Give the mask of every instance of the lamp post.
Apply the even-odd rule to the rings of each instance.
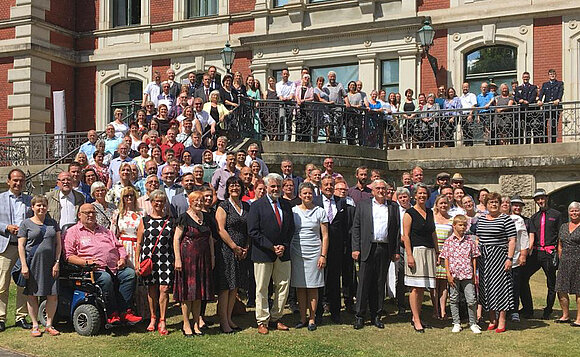
[[[433,43],[435,32],[434,28],[431,26],[431,22],[428,16],[424,21],[423,25],[417,32],[418,43],[419,42],[422,49],[422,57],[427,57],[432,69],[435,76],[437,75],[438,70],[438,66],[437,59],[433,56],[429,54],[429,50]]]
[[[227,41],[223,49],[222,49],[220,53],[222,61],[222,62],[228,73],[230,73],[233,62],[234,62],[235,52],[229,43],[229,41]]]

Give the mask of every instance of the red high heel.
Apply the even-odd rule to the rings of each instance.
[[[487,330],[490,331],[496,329],[497,325],[498,324],[489,324]]]
[[[506,331],[506,330],[505,326],[504,328],[498,328],[495,330],[497,334],[498,333],[502,333]]]
[[[166,327],[165,327],[162,329],[159,325],[158,327],[158,331],[160,335],[164,336],[168,335],[169,332],[168,331]],[[165,322],[165,319],[159,319],[160,324],[162,322],[166,323]]]
[[[157,321],[156,316],[151,316],[150,320],[150,324],[148,326],[146,330],[149,332],[154,332],[156,329]]]

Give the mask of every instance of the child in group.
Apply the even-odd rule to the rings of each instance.
[[[481,330],[476,321],[476,312],[477,306],[475,284],[476,259],[480,254],[474,239],[470,236],[466,234],[468,218],[464,215],[456,215],[453,220],[453,232],[451,236],[446,239],[440,253],[440,258],[445,259],[445,264],[450,293],[450,305],[453,322],[452,332],[457,333],[462,330],[459,311],[460,293],[464,294],[467,304],[470,328],[473,333],[480,334]]]

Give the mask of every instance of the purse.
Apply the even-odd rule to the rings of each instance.
[[[140,276],[146,277],[150,275],[151,275],[153,267],[152,256],[153,255],[162,234],[169,221],[169,218],[167,218],[162,228],[152,249],[149,257],[141,261],[139,265],[139,269],[138,271]]]

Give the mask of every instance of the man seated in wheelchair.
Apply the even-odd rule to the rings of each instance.
[[[95,282],[102,289],[105,300],[108,318],[107,323],[112,325],[122,322],[132,325],[141,321],[142,317],[136,316],[131,309],[133,302],[133,295],[136,285],[136,275],[134,269],[126,266],[126,260],[127,254],[122,244],[110,230],[97,224],[95,207],[90,204],[83,204],[79,210],[79,222],[67,230],[64,239],[65,256],[68,263],[83,266],[94,264],[96,265],[94,273]],[[118,280],[118,288],[117,288],[114,280]],[[107,268],[114,276],[107,272]]]

